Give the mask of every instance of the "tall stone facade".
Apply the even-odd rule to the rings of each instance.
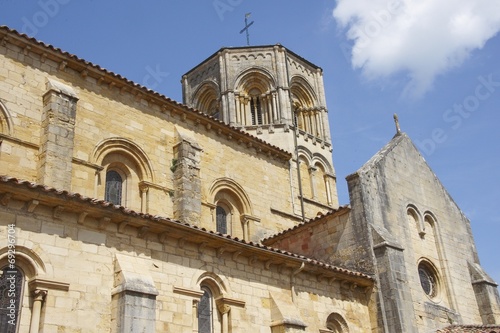
[[[381,154],[349,178],[351,206],[338,206],[321,69],[280,45],[221,49],[183,77],[184,105],[90,63],[2,26],[0,30],[0,151],[0,332],[196,332],[201,333],[274,332],[429,332],[452,324],[497,325],[500,319],[497,287],[480,267],[467,219],[462,215],[404,134],[398,135]],[[426,188],[407,183],[418,174]],[[460,250],[452,254],[451,243],[460,239]]]
[[[395,137],[358,171],[347,177],[350,197],[350,205],[264,240],[264,244],[319,259],[330,264],[343,266],[373,275],[376,280],[376,324],[379,332],[433,332],[451,324],[458,325],[477,323],[488,325],[498,325],[500,318],[499,298],[495,283],[481,268],[470,228],[470,223],[451,198],[406,134],[398,132]]]

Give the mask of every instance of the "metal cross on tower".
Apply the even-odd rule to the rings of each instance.
[[[253,21],[249,23],[247,21],[248,17],[252,14],[250,13],[246,13],[245,16],[245,26],[240,32],[241,35],[244,32],[246,32],[247,45],[249,46],[250,45],[249,40],[249,32],[248,28],[255,22]]]

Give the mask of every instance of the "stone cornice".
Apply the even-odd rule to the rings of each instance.
[[[34,55],[39,58],[41,62],[52,61],[56,64],[59,71],[66,72],[74,71],[84,80],[92,78],[101,86],[111,89],[116,89],[122,94],[129,94],[138,101],[144,100],[151,106],[156,105],[162,113],[177,121],[192,121],[195,126],[200,125],[204,126],[207,131],[213,131],[220,136],[224,136],[229,140],[235,140],[249,148],[255,148],[256,153],[262,153],[272,158],[287,161],[291,158],[291,153],[236,128],[222,122],[197,110],[184,105],[146,87],[129,80],[122,76],[109,71],[101,67],[60,49],[27,36],[5,26],[0,26],[0,47],[8,44],[19,47],[19,53],[26,55]]]
[[[259,262],[267,269],[275,268],[282,272],[286,270],[291,273],[301,267],[301,272],[317,275],[319,280],[337,281],[357,287],[364,292],[373,286],[373,278],[365,274],[334,266],[309,258],[285,251],[266,246],[259,243],[249,242],[182,222],[163,217],[139,213],[128,209],[122,206],[116,206],[103,200],[93,199],[76,194],[0,175],[0,197],[8,195],[9,199],[5,204],[8,208],[21,210],[25,214],[51,214],[57,207],[64,216],[65,223],[76,223],[103,232],[112,232],[113,224],[116,228],[114,232],[126,233],[127,229],[119,227],[125,222],[129,233],[132,227],[138,230],[133,234],[141,234],[141,230],[148,229],[143,233],[143,238],[160,243],[175,242],[180,249],[188,245],[198,247],[199,253],[206,253],[210,249],[216,254],[221,255],[227,252],[235,260],[240,257],[247,257],[249,264],[254,265]],[[37,205],[30,213],[26,207],[33,198],[39,201]],[[109,222],[106,228],[99,228],[103,217]],[[26,204],[13,203],[13,201],[22,201]]]

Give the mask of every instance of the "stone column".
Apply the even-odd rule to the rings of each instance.
[[[309,174],[311,187],[311,191],[312,199],[316,199],[317,197],[316,188],[316,184],[315,180],[317,168],[313,166],[311,166],[308,168]]]
[[[141,213],[148,213],[149,210],[148,201],[149,186],[146,184],[141,183],[139,186],[139,188],[141,195]]]
[[[332,204],[331,186],[329,180],[329,176],[325,174],[324,176],[325,190],[326,188],[327,202],[330,207]]]
[[[193,302],[192,307],[192,311],[193,329],[193,333],[198,333],[198,313],[199,299],[194,299]]]
[[[37,182],[46,185],[60,189],[71,190],[72,166],[76,109],[78,98],[72,88],[59,82],[49,79],[47,83],[47,91],[43,97],[42,128],[42,132],[38,165],[38,171]]]
[[[272,94],[272,106],[275,111],[278,120],[279,119],[281,118],[281,113],[279,108],[278,110],[276,98],[276,94],[274,91]]]
[[[33,292],[33,303],[31,319],[30,328],[29,333],[38,333],[39,331],[40,319],[42,306],[48,291],[43,289],[35,289]]]
[[[222,110],[226,111],[229,116],[229,123],[231,126],[235,126],[238,122],[237,112],[235,102],[235,96],[234,91],[230,90],[225,93],[227,94],[223,94],[222,97],[226,96],[227,102],[225,106],[223,103]]]
[[[228,316],[231,309],[231,307],[227,304],[226,304],[221,301],[217,302],[217,308],[220,313],[221,313],[222,317],[221,333],[228,333],[229,331],[229,321]]]

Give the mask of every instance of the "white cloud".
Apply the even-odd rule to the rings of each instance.
[[[430,89],[436,75],[460,65],[474,49],[479,49],[500,30],[500,0],[349,0],[337,0],[337,6],[333,11],[333,17],[346,31],[346,37],[353,42],[351,61],[354,68],[361,69],[368,78],[383,78],[398,73],[407,73],[410,78],[404,92],[418,96]]]

